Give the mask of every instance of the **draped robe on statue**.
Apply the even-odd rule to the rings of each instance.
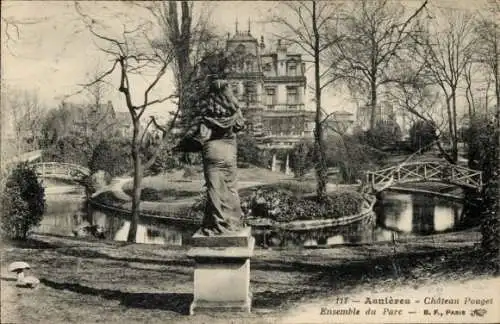
[[[204,174],[207,193],[207,197],[201,231],[204,235],[211,236],[223,234],[236,231],[242,228],[242,212],[236,184],[237,153],[236,134],[244,128],[244,120],[240,109],[226,82],[220,81],[214,81],[215,88],[208,97],[200,101],[202,115],[195,122],[191,138],[199,143],[202,154]]]

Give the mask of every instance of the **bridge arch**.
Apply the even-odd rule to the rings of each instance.
[[[34,163],[33,166],[38,176],[43,177],[52,177],[65,180],[69,180],[77,182],[80,182],[91,174],[90,170],[87,168],[76,164],[56,162],[42,162],[40,163]]]

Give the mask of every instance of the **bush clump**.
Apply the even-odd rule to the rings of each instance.
[[[381,149],[393,146],[402,139],[402,132],[400,127],[395,121],[391,120],[381,120],[376,123],[374,128],[367,131],[366,135],[367,135],[366,139],[368,144],[376,148]]]
[[[262,218],[267,218],[279,222],[288,222],[300,220],[304,220],[335,219],[360,213],[362,209],[363,197],[360,193],[351,191],[345,191],[330,193],[325,201],[321,202],[317,200],[314,194],[315,189],[314,186],[304,186],[299,183],[293,182],[285,182],[276,184],[259,186],[252,189],[246,188],[239,191],[241,202],[242,211],[247,216],[252,216]],[[202,219],[206,201],[206,192],[204,189],[189,210],[189,217],[197,219]]]
[[[483,186],[480,194],[482,200],[479,209],[474,207],[467,212],[465,217],[475,218],[479,215],[481,220],[482,246],[486,255],[491,256],[492,261],[497,263],[500,249],[500,209],[498,197],[500,191],[498,178],[500,177],[499,168],[500,145],[499,140],[499,130],[497,126],[497,120],[492,116],[485,115],[483,116],[475,116],[471,121],[470,127],[467,131],[468,157],[468,166],[470,168],[482,171]],[[466,191],[466,203],[468,197]]]
[[[294,146],[291,152],[290,156],[290,160],[291,168],[297,178],[302,177],[314,167],[314,143],[310,141],[306,140],[302,140]]]
[[[263,150],[259,149],[256,139],[252,135],[245,133],[241,133],[237,138],[237,157],[238,167],[243,168],[247,168],[253,165],[261,167],[267,168],[270,162],[271,158],[268,151]]]
[[[89,167],[92,173],[101,170],[105,171],[112,177],[120,176],[129,172],[132,168],[132,163],[129,143],[124,141],[112,140],[102,140],[95,148],[92,153],[89,163]]]
[[[356,192],[337,192],[328,195],[326,201],[318,201],[314,195],[299,195],[289,190],[272,188],[259,188],[250,196],[242,199],[242,204],[247,213],[253,216],[268,218],[280,222],[287,222],[299,220],[310,220],[338,218],[355,214],[361,212],[363,196]]]
[[[415,152],[419,150],[426,151],[430,150],[431,148],[430,144],[436,140],[437,138],[436,132],[436,128],[433,123],[426,121],[416,121],[411,127],[409,131],[410,139],[410,145],[411,149]]]
[[[44,188],[38,179],[35,171],[31,166],[26,163],[20,163],[12,170],[7,179],[1,196],[2,206],[2,222],[1,226],[3,235],[13,239],[26,239],[30,230],[34,227],[39,225],[43,217],[45,209],[45,195]]]
[[[365,169],[366,170],[375,169],[384,164],[387,157],[387,154],[367,144],[363,138],[364,134],[358,132],[353,135],[333,136],[328,144],[327,155],[327,162],[330,166],[338,168],[341,182],[346,183],[354,183],[358,180],[363,179]]]

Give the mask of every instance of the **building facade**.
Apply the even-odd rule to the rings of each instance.
[[[248,122],[249,130],[256,138],[261,148],[266,149],[291,148],[303,138],[312,138],[314,125],[314,111],[306,111],[306,86],[305,65],[300,54],[290,52],[285,44],[279,40],[273,50],[266,48],[263,37],[259,41],[251,35],[250,30],[244,31],[237,31],[232,37],[228,35],[226,50],[235,58],[228,80],[235,95],[238,99],[244,115]]]

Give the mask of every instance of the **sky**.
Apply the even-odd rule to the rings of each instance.
[[[78,92],[82,89],[81,84],[86,83],[97,66],[105,67],[110,65],[107,57],[95,47],[92,37],[83,27],[72,1],[46,1],[42,2],[2,1],[2,17],[22,22],[35,20],[36,24],[19,24],[19,38],[14,27],[7,28],[12,40],[2,34],[2,84],[9,89],[24,89],[38,92],[40,98],[49,106],[57,106],[64,96]],[[256,7],[253,2],[213,3],[209,9],[216,13],[213,17],[216,27],[224,34],[235,31],[235,20],[238,19],[240,28],[248,28],[248,19],[252,17],[251,27],[252,33],[258,37],[265,34],[263,26],[255,21],[259,14],[274,4],[264,3]],[[111,27],[115,21],[117,27],[122,27],[112,16],[114,12],[120,12],[135,18],[140,14],[138,9],[119,2],[84,2],[81,7],[90,15],[103,18]],[[158,93],[169,95],[174,91],[170,70],[158,86]],[[110,99],[118,110],[125,110],[121,96],[117,91],[110,91]],[[173,106],[170,102],[152,108],[151,114],[161,113],[168,109],[164,105]],[[146,82],[138,78],[135,83],[140,95],[145,90]],[[115,75],[111,82],[117,88],[118,80]],[[67,100],[79,101],[81,97],[74,96]],[[138,95],[140,101],[143,97]]]
[[[1,66],[2,88],[7,89],[18,89],[36,91],[47,107],[56,107],[63,97],[82,90],[81,84],[89,80],[89,74],[99,65],[103,67],[109,66],[109,58],[96,48],[94,39],[84,27],[72,1],[2,1],[2,52]],[[258,38],[262,35],[268,41],[273,31],[269,26],[259,22],[274,9],[278,3],[270,1],[225,1],[223,2],[211,2],[208,8],[201,2],[196,2],[197,8],[210,9],[212,13],[212,22],[221,34],[234,33],[236,19],[240,29],[247,29],[249,18],[251,22],[251,33]],[[124,20],[132,23],[148,18],[145,12],[125,2],[102,1],[96,2],[85,1],[80,3],[83,11],[105,25],[111,33],[120,31]],[[325,110],[354,110],[355,104],[348,94],[337,91],[327,91],[323,99]],[[115,74],[110,80],[113,86],[108,98],[118,110],[126,111],[123,99],[117,90],[118,78]],[[169,73],[158,85],[157,95],[170,95],[174,90],[171,74]],[[173,109],[173,103],[167,102],[147,109],[150,115],[165,116],[167,111]],[[141,96],[149,79],[145,77],[134,78],[137,100],[142,100]],[[434,0],[441,6],[470,7],[470,2],[463,0],[454,1],[448,0]],[[25,23],[19,25],[19,35],[13,26],[5,26],[5,19],[12,20]],[[410,6],[419,5],[421,1],[413,0],[408,2]],[[68,101],[81,101],[83,97],[73,96]],[[312,75],[308,73],[308,81],[312,83]],[[312,103],[307,103],[312,109]]]

